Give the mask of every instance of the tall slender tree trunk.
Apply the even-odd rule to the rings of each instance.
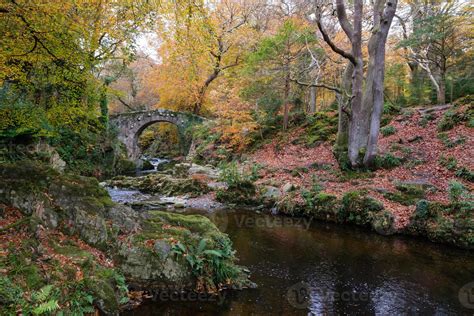
[[[284,105],[283,124],[283,128],[285,131],[288,127],[289,117],[289,100],[290,84],[290,80],[289,61],[285,66],[285,72],[284,93]]]
[[[347,160],[347,149],[348,145],[349,125],[350,102],[351,88],[351,79],[354,69],[352,62],[348,62],[344,71],[341,90],[341,93],[337,95],[338,101],[338,129],[336,141],[336,145],[334,150],[338,161],[341,166],[346,164]]]
[[[310,100],[309,104],[310,104],[309,108],[309,112],[310,114],[314,114],[316,111],[316,104],[317,90],[315,86],[311,86],[310,89]]]
[[[445,75],[442,69],[440,74],[438,82],[437,97],[437,104],[445,104],[446,102],[446,84]]]

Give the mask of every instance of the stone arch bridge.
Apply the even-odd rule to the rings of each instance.
[[[165,122],[173,124],[177,126],[178,130],[182,153],[186,155],[192,140],[186,131],[191,126],[202,122],[204,118],[188,113],[178,112],[162,109],[158,109],[156,110],[127,112],[110,116],[110,123],[118,129],[118,138],[126,147],[129,160],[135,160],[139,158],[140,154],[140,150],[138,144],[139,135],[150,125],[161,122]]]

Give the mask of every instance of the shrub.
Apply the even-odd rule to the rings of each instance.
[[[459,108],[456,108],[446,111],[442,118],[438,123],[438,131],[446,131],[451,129],[455,126],[462,122],[467,120],[467,116],[463,113],[459,111]]]
[[[238,165],[234,160],[230,163],[224,162],[220,163],[219,167],[221,171],[220,180],[226,183],[230,187],[238,187],[244,184],[251,183],[258,179],[259,175],[258,172],[261,167],[257,164],[252,165],[251,171],[248,171],[243,169],[239,169]]]
[[[465,167],[461,167],[456,170],[455,173],[456,176],[464,179],[470,182],[474,182],[474,172],[470,170]]]
[[[439,159],[440,166],[441,165],[445,167],[449,170],[453,170],[456,169],[457,165],[457,161],[455,157],[451,156],[447,156],[441,155]]]
[[[397,130],[396,129],[394,126],[386,126],[380,129],[381,134],[385,137],[395,134]]]
[[[249,205],[256,203],[256,189],[253,183],[258,177],[258,165],[253,165],[251,171],[240,170],[236,162],[228,163],[221,163],[220,166],[221,171],[220,180],[227,184],[227,189],[217,191],[216,196],[217,200],[221,202]]]
[[[460,202],[462,198],[466,195],[467,190],[465,186],[461,183],[454,180],[450,181],[448,191],[450,200],[452,203],[456,203]]]
[[[388,153],[382,156],[377,156],[375,160],[375,164],[376,168],[390,169],[401,165],[402,163],[402,158],[397,157],[390,153]]]

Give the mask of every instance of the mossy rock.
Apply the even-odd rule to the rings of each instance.
[[[257,205],[261,202],[257,195],[257,191],[255,186],[251,181],[247,181],[234,185],[230,186],[225,189],[221,189],[217,191],[216,196],[217,201],[226,204],[244,205],[248,206]]]
[[[373,214],[379,212],[383,209],[382,203],[373,198],[367,196],[367,191],[351,191],[343,195],[342,201],[342,205],[339,211],[338,216],[338,221],[352,223],[357,225],[364,226],[370,225],[373,218]]]
[[[335,222],[338,221],[338,216],[341,205],[340,201],[338,200],[336,196],[324,193],[319,193],[311,197],[307,202],[308,204],[304,211],[304,214],[319,219],[331,221]]]
[[[175,178],[166,174],[157,173],[139,177],[116,177],[106,183],[111,186],[115,186],[125,188],[130,188],[139,190],[145,193],[158,194],[166,196],[174,196],[183,195],[198,196],[209,192],[209,187],[205,184],[196,179],[184,178]]]
[[[307,146],[312,147],[316,146],[322,142],[328,140],[333,139],[337,131],[337,115],[331,115],[331,113],[323,112],[317,112],[308,118],[309,123],[306,129],[306,133],[303,134],[305,139],[304,140]]]
[[[452,244],[462,248],[470,249],[474,249],[474,209],[472,203],[465,202],[461,203],[444,204],[422,200],[417,203],[417,207],[405,230],[408,234],[424,236],[433,241],[438,242]]]
[[[115,174],[120,175],[132,175],[136,174],[137,168],[136,164],[134,162],[124,158],[119,158],[116,162],[114,169]]]
[[[106,314],[111,315],[116,315],[120,310],[121,305],[128,300],[126,286],[123,277],[116,270],[112,269],[99,268],[93,271],[84,281],[85,286],[88,292],[92,294],[94,298],[94,304],[99,307],[100,310]],[[118,280],[122,280],[123,284],[119,284]]]
[[[373,229],[378,233],[382,235],[391,235],[395,233],[396,231],[394,224],[395,218],[394,216],[391,212],[384,210],[382,211],[377,213],[373,213],[372,217],[372,221],[371,224]]]
[[[244,286],[250,284],[242,268],[235,264],[235,258],[231,242],[227,235],[223,233],[206,217],[199,215],[187,215],[171,213],[160,211],[150,211],[149,216],[143,224],[143,230],[124,243],[120,250],[120,255],[117,259],[123,272],[132,285],[147,289],[170,285],[176,285],[189,289],[194,289],[200,285],[212,288],[217,288],[221,286]],[[202,253],[203,266],[202,270],[196,271],[195,266],[191,266],[189,261],[177,253],[175,249],[180,249],[190,256],[196,255],[193,251],[197,249],[202,240],[206,240],[206,249],[220,254],[219,265],[211,264]]]
[[[397,183],[395,186],[398,192],[390,192],[384,193],[384,196],[390,200],[397,202],[404,205],[414,205],[420,200],[425,198],[426,191],[435,189],[432,185],[423,183]]]

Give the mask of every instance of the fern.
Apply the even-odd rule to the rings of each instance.
[[[33,314],[36,315],[40,315],[49,314],[59,309],[59,305],[57,300],[53,299],[46,302],[41,303],[40,305],[33,309]]]
[[[49,297],[51,294],[53,289],[53,285],[46,285],[38,291],[34,292],[31,297],[34,302],[39,303],[45,302]]]

